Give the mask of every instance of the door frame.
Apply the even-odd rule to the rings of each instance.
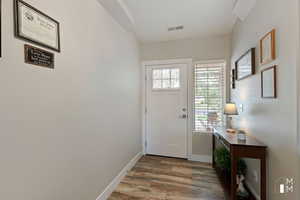
[[[192,133],[193,127],[192,129],[193,124],[192,119],[192,113],[193,113],[192,109],[193,101],[192,103],[193,89],[193,68],[192,63],[193,65],[193,60],[191,59],[169,59],[167,60],[161,60],[143,61],[142,64],[142,81],[142,110],[142,142],[143,152],[144,156],[147,152],[146,153],[147,131],[147,117],[146,119],[147,114],[146,110],[147,100],[147,84],[146,86],[147,78],[147,67],[155,65],[159,65],[180,64],[186,64],[187,66],[187,100],[188,104],[187,105],[188,114],[187,125],[187,154],[186,158],[191,160],[192,154]]]

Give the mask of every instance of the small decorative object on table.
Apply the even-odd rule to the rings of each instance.
[[[238,139],[238,140],[245,141],[246,139],[246,135],[245,131],[241,130],[239,130],[237,135]]]
[[[228,116],[237,115],[238,115],[237,107],[235,103],[227,103],[225,106],[224,110],[224,114]],[[236,133],[236,130],[232,129],[231,123],[232,119],[232,117],[228,117],[229,121],[228,119],[227,125],[228,129],[227,130],[228,133]]]

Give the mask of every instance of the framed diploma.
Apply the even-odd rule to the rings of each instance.
[[[60,37],[59,22],[33,7],[21,0],[15,0],[15,36],[26,41],[34,43],[41,46],[55,51],[60,52]]]

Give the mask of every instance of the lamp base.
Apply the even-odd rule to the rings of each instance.
[[[234,129],[227,129],[226,132],[229,133],[233,133],[231,134],[236,133],[236,130]]]

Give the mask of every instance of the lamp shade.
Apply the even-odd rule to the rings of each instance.
[[[227,103],[225,106],[224,110],[224,114],[227,115],[238,115],[238,112],[237,107],[235,103]]]

